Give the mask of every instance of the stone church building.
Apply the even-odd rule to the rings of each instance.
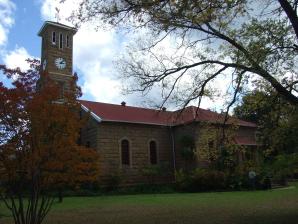
[[[181,111],[158,110],[128,106],[124,101],[120,105],[80,100],[82,114],[89,113],[91,117],[87,125],[81,131],[80,143],[97,151],[100,156],[100,175],[99,180],[104,183],[115,176],[120,176],[122,184],[128,185],[146,182],[148,177],[144,171],[149,167],[160,167],[159,182],[174,182],[174,172],[188,165],[194,168],[197,167],[208,166],[205,156],[201,156],[203,149],[207,149],[207,155],[216,146],[219,132],[222,126],[223,115],[210,111],[190,106]],[[61,84],[62,88],[67,88],[67,83],[72,76],[73,52],[73,36],[76,32],[76,29],[59,23],[47,21],[43,25],[38,34],[42,38],[41,59],[41,69],[49,74],[52,79]],[[235,146],[244,147],[254,153],[257,145],[255,140],[256,124],[233,118],[226,125],[230,127],[235,127],[230,138]],[[181,152],[184,147],[181,142],[183,135],[193,139],[192,149],[195,156],[191,161],[185,161]],[[236,158],[240,162],[246,159],[245,154],[237,152]]]

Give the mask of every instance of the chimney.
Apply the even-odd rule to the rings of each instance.
[[[126,102],[124,101],[122,101],[121,104],[122,106],[126,106]]]
[[[167,108],[166,107],[162,107],[162,111],[166,111]]]

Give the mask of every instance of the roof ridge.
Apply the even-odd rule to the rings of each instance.
[[[121,107],[128,108],[133,108],[145,110],[149,110],[159,112],[163,112],[172,113],[176,111],[164,111],[161,109],[156,109],[143,107],[135,106],[127,106],[129,105],[122,106],[121,104],[107,103],[103,102],[99,102],[87,100],[80,100],[78,101],[83,101],[93,103],[102,104],[116,106],[123,108]]]
[[[212,122],[216,123],[221,122],[224,116],[222,114],[212,111],[200,108],[192,105],[175,111],[165,111],[156,109],[140,107],[132,106],[124,106],[117,104],[98,102],[86,100],[79,100],[80,103],[85,104],[84,106],[88,108],[104,120],[128,122],[151,123],[157,123],[161,125],[169,124],[167,122],[173,123],[173,125],[177,125],[190,122],[199,121],[203,121]],[[239,126],[245,126],[256,127],[255,123],[242,120],[229,115],[229,119],[236,122]],[[99,111],[98,108],[102,108]]]

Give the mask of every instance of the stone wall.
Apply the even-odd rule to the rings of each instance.
[[[80,131],[80,137],[79,142],[81,145],[95,149],[97,149],[97,145],[98,145],[97,141],[97,137],[98,129],[99,122],[92,118],[90,114],[85,112],[86,111],[81,110],[80,115],[80,116],[84,123],[85,121],[84,129],[83,127]]]
[[[176,169],[192,169],[198,167],[208,167],[210,159],[210,155],[213,154],[214,159],[219,152],[213,150],[218,149],[220,136],[222,135],[222,130],[220,126],[215,124],[203,123],[198,122],[185,125],[176,126],[174,129],[175,143],[175,147]],[[245,136],[246,138],[255,139],[256,128],[252,127],[245,127],[241,126],[239,127],[227,126],[225,131],[226,137],[233,141],[236,136]],[[180,142],[181,137],[186,136],[184,135],[191,136],[194,140],[195,145],[194,150],[195,156],[193,160],[186,161],[181,155],[181,151],[183,147]],[[257,147],[253,146],[245,147],[245,149],[249,151],[251,150],[254,155],[253,156],[257,159],[256,151]],[[210,150],[209,142],[213,142],[213,149]],[[239,146],[239,150],[243,148],[242,146]],[[240,160],[242,161],[246,158],[242,158]]]
[[[195,157],[193,161],[186,161],[181,154],[181,150],[182,151],[184,146],[181,143],[181,139],[185,136],[189,136],[193,138],[195,142],[195,150],[194,148],[195,154],[199,149],[199,141],[198,143],[199,136],[199,132],[198,123],[191,123],[193,124],[183,125],[177,126],[173,128],[174,132],[175,146],[176,169],[176,170],[183,169],[191,169],[197,166],[198,162],[197,157]]]
[[[49,25],[42,35],[42,50],[41,55],[42,63],[45,58],[47,60],[47,64],[46,69],[49,73],[54,73],[62,75],[72,75],[73,55],[73,46],[72,42],[73,36],[72,32],[55,26]],[[66,68],[61,70],[57,69],[55,65],[55,59],[61,57],[65,59],[66,63]],[[62,33],[63,35],[63,47],[61,50],[59,47],[59,34]],[[54,45],[52,42],[52,32],[56,32],[56,42]],[[69,47],[66,46],[66,37],[68,34],[70,43]]]
[[[173,165],[171,136],[168,127],[158,126],[152,125],[134,124],[111,122],[102,122],[98,124],[97,133],[97,144],[96,148],[100,155],[100,167],[101,173],[100,180],[103,182],[108,182],[110,178],[116,175],[121,177],[121,184],[126,185],[148,182],[148,177],[144,175],[143,169],[150,165],[149,157],[149,144],[150,140],[155,140],[157,143],[157,153],[158,163],[162,168],[161,176],[157,178],[156,182],[169,182],[173,180]],[[131,162],[131,166],[121,166],[120,141],[126,139],[130,142]]]
[[[174,179],[174,165],[177,170],[186,168],[191,169],[198,167],[207,167],[209,163],[199,154],[207,148],[209,139],[216,139],[220,130],[218,125],[195,123],[173,127],[172,128],[163,126],[114,122],[98,122],[91,118],[87,123],[86,127],[82,131],[82,144],[93,148],[98,151],[100,158],[99,167],[100,165],[100,173],[99,180],[101,184],[106,185],[114,178],[119,178],[121,185],[130,185],[144,183],[148,183],[148,176],[144,175],[144,169],[150,166],[149,151],[149,141],[154,140],[157,144],[158,165],[162,167],[161,175],[155,179],[155,183],[171,183]],[[193,161],[185,161],[181,155],[182,146],[180,141],[181,137],[186,135],[194,138],[195,142],[195,146],[194,150],[196,155]],[[128,139],[130,146],[130,166],[121,165],[121,156],[120,145],[122,139]],[[255,129],[251,128],[241,127],[235,131],[237,136],[255,136]],[[173,158],[173,142],[175,147],[175,162]],[[215,140],[214,144],[219,144]]]
[[[244,136],[254,139],[255,139],[256,132],[256,128],[252,127],[245,127],[241,126],[237,131],[236,136],[242,136],[240,137]]]

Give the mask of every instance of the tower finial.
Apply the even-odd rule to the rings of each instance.
[[[56,14],[55,12],[55,17],[57,21],[58,24],[61,18],[60,17],[60,9],[56,7],[55,6]]]

